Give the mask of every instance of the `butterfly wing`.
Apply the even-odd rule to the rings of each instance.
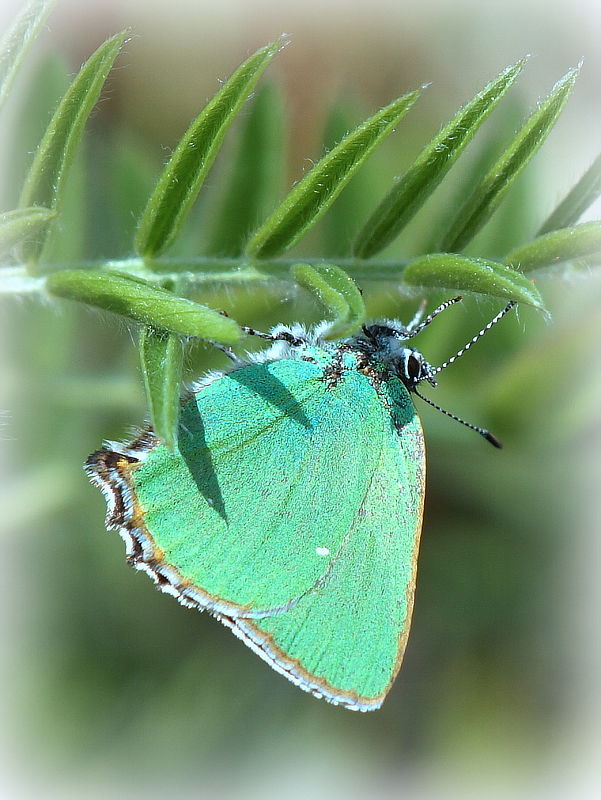
[[[109,497],[109,525],[119,528],[128,545],[133,565],[148,572],[163,590],[173,594],[184,603],[231,616],[260,617],[291,608],[328,572],[344,541],[367,491],[378,460],[385,431],[383,415],[374,389],[364,377],[351,370],[333,387],[324,382],[323,366],[296,359],[244,366],[203,387],[182,410],[178,452],[173,453],[153,439],[146,452],[124,447],[122,453],[103,450],[91,457],[87,470]]]
[[[380,706],[399,669],[406,643],[412,611],[417,555],[421,525],[424,483],[424,451],[421,427],[407,392],[398,384],[390,393],[395,405],[370,483],[363,500],[358,507],[342,547],[326,575],[291,610],[259,620],[223,619],[237,635],[278,671],[305,690],[352,709],[367,711]]]

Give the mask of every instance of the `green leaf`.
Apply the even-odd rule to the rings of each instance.
[[[79,263],[90,255],[90,229],[94,230],[96,219],[90,215],[91,208],[89,202],[90,177],[87,142],[81,142],[70,165],[68,178],[64,183],[61,193],[59,212],[60,216],[48,228],[41,258],[45,265],[65,265]],[[56,267],[47,269],[40,266],[34,271],[38,274],[53,271]]]
[[[183,344],[179,336],[158,331],[145,326],[140,335],[140,356],[146,394],[153,428],[158,438],[162,440],[171,451],[175,450],[177,443],[178,426],[180,403],[180,391],[183,367]]]
[[[199,337],[226,344],[234,343],[241,337],[242,331],[235,321],[222,315],[214,310],[185,298],[179,297],[166,290],[148,285],[139,278],[114,273],[83,270],[65,270],[50,275],[46,281],[46,289],[49,294],[81,302],[114,312],[159,330],[170,332],[183,336]]]
[[[336,318],[328,330],[325,338],[330,339],[342,338],[357,330],[364,320],[366,315],[365,305],[360,291],[348,274],[338,267],[330,264],[310,265],[302,263],[295,265],[292,269],[293,276],[297,282],[316,296]]]
[[[420,95],[418,90],[401,97],[371,117],[346,136],[342,141],[322,158],[289,193],[268,219],[253,236],[247,248],[247,255],[256,258],[275,257],[293,245],[325,212],[349,180],[386,135],[391,132]]]
[[[496,261],[502,261],[504,255],[518,243],[528,240],[532,235],[532,229],[537,223],[536,209],[539,203],[538,187],[535,180],[517,180],[505,201],[501,204],[489,223],[482,232],[477,244],[478,249],[467,254],[476,255],[486,252],[486,257]],[[498,145],[487,160],[482,163],[480,171],[469,186],[465,186],[462,195],[457,194],[454,202],[449,203],[437,226],[435,246],[422,252],[436,252],[441,250],[441,240],[445,234],[451,217],[472,192],[515,135],[528,115],[528,106],[524,97],[516,92],[505,99],[503,111],[503,119],[496,119],[494,133]]]
[[[482,124],[515,80],[525,65],[525,58],[513,66],[507,68],[461,109],[456,115],[424,149],[404,175],[384,198],[359,232],[354,247],[354,254],[361,258],[369,258],[389,244],[411,219],[439,184]]]
[[[14,210],[0,214],[0,255],[8,252],[14,247],[24,241],[42,234],[46,226],[56,215],[56,211],[40,207],[34,207]]]
[[[442,243],[442,250],[456,252],[462,250],[490,218],[515,180],[542,144],[553,127],[571,92],[579,72],[579,67],[569,71],[555,86],[547,98],[530,116],[509,146],[488,172],[458,213]]]
[[[283,109],[279,91],[272,85],[267,84],[258,91],[241,132],[239,146],[235,155],[231,177],[222,201],[218,206],[213,230],[209,235],[209,243],[206,249],[209,253],[223,256],[236,257],[242,253],[249,234],[272,206],[280,190],[283,167]]]
[[[7,207],[16,207],[24,182],[32,163],[37,148],[57,106],[70,85],[73,76],[69,74],[70,67],[63,56],[55,52],[44,54],[29,72],[26,84],[19,94],[19,107],[9,131],[8,150],[4,158],[6,167],[3,194],[10,193]]]
[[[450,253],[437,253],[418,258],[410,262],[403,273],[403,280],[410,285],[422,287],[431,287],[442,290],[449,289],[471,292],[525,303],[540,309],[544,308],[542,298],[532,282],[520,273],[499,263],[478,258],[472,258]]]
[[[23,9],[0,43],[0,108],[2,107],[7,97],[16,74],[26,54],[39,32],[41,27],[53,4],[53,0],[38,0],[30,3]]]
[[[601,193],[601,155],[600,153],[589,168],[543,224],[539,230],[538,235],[570,226],[577,222],[581,216],[597,199]]]
[[[527,272],[554,264],[592,255],[601,252],[601,222],[594,221],[571,227],[563,228],[538,237],[532,241],[513,250],[505,256],[504,262],[509,265],[523,272]]]
[[[82,135],[88,117],[97,101],[110,70],[125,40],[127,33],[123,31],[103,43],[83,66],[61,101],[41,141],[24,185],[20,200],[20,207],[39,205],[52,209],[59,208],[62,197],[63,185]],[[31,262],[37,261],[42,251],[44,242],[34,242],[24,250],[24,258]]]
[[[275,42],[260,49],[239,67],[192,123],[178,144],[173,154],[165,167],[141,217],[135,243],[137,252],[144,257],[152,257],[160,253],[173,242],[198,194],[205,177],[217,154],[226,132],[243,104],[253,90],[260,77],[282,45],[281,41]]]
[[[479,183],[491,164],[505,148],[507,139],[512,136],[523,117],[523,105],[519,96],[515,93],[506,98],[502,115],[498,115],[494,125],[487,128],[472,146],[472,152],[466,157],[462,159],[453,176],[436,196],[430,206],[428,220],[423,214],[418,226],[427,230],[423,243],[418,243],[415,252],[424,254],[439,251],[441,235],[448,224],[449,209],[457,209],[469,194]],[[500,251],[506,252],[510,244]],[[522,238],[529,236],[527,231]]]

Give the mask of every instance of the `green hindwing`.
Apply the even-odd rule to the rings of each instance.
[[[395,393],[399,405],[394,411],[396,425],[390,423],[389,412],[381,406],[385,430],[381,445],[374,444],[378,455],[367,491],[353,509],[354,516],[341,548],[323,578],[288,612],[259,620],[233,619],[226,621],[241,638],[277,670],[301,687],[338,704],[365,712],[380,707],[399,669],[407,640],[412,610],[423,503],[424,475],[424,451],[421,427],[407,391],[398,381]]]
[[[424,490],[424,455],[422,431],[408,392],[397,378],[385,380],[359,368],[357,358],[332,346],[310,348],[300,357],[249,364],[206,381],[182,407],[178,447],[174,453],[149,433],[122,448],[101,450],[88,461],[88,472],[109,498],[108,525],[120,529],[133,565],[148,572],[161,589],[176,596],[183,604],[212,612],[270,665],[306,691],[352,709],[369,710],[380,706],[400,665],[410,621]]]

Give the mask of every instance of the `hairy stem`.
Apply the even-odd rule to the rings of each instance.
[[[131,275],[153,284],[184,283],[192,288],[207,283],[228,283],[233,284],[258,282],[269,278],[274,279],[290,280],[290,270],[300,259],[284,259],[255,261],[243,258],[234,259],[204,257],[182,258],[159,258],[152,261],[152,270],[147,267],[142,258],[133,257],[125,259],[96,262],[80,262],[68,265],[61,265],[60,269],[69,268],[103,270]],[[336,264],[358,280],[376,280],[395,279],[401,276],[406,266],[406,261],[365,261],[352,259],[336,259]],[[0,266],[0,294],[33,294],[44,292],[44,276],[31,277],[24,265]],[[302,258],[304,264],[318,265],[324,262],[323,258]],[[58,264],[47,268],[48,275],[59,269]]]

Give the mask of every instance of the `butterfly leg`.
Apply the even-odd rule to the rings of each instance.
[[[274,332],[269,333],[261,332],[249,327],[241,326],[243,331],[249,335],[256,336],[273,342],[280,341],[286,342],[295,348],[307,343],[307,339],[294,335],[288,328],[279,326]]]
[[[217,349],[224,353],[234,364],[242,364],[243,362],[234,352],[232,349],[222,344],[217,342],[211,341],[210,343]]]

